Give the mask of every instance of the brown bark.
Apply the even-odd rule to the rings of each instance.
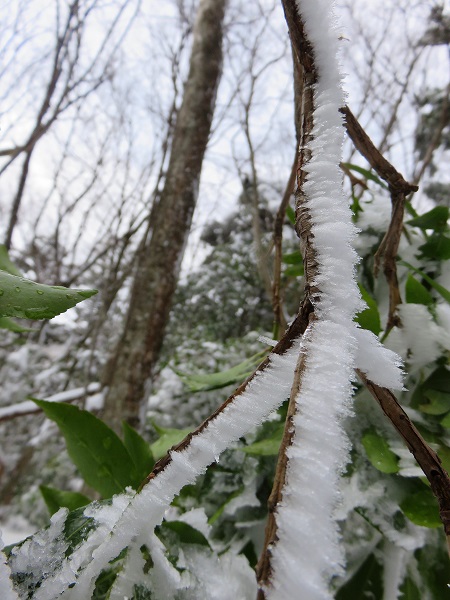
[[[152,207],[147,234],[139,250],[129,306],[124,331],[104,373],[104,384],[109,388],[106,395],[104,418],[118,431],[122,419],[134,426],[140,426],[141,414],[145,408],[146,387],[160,351],[188,235],[197,198],[201,168],[210,132],[218,83],[221,76],[223,24],[226,0],[200,0],[195,27],[189,74],[185,86],[182,104],[176,122],[171,152],[164,188]]]

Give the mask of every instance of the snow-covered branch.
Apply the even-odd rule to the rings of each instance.
[[[339,168],[344,131],[340,109],[344,103],[338,61],[338,35],[333,27],[334,19],[329,1],[285,0],[283,4],[303,85],[303,125],[299,151],[298,189],[296,196],[297,231],[300,237],[305,267],[306,289],[314,309],[314,317],[303,339],[302,352],[291,392],[289,412],[272,497],[264,551],[258,567],[259,597],[277,600],[299,597],[309,600],[331,598],[329,586],[332,577],[340,572],[343,562],[337,525],[333,512],[339,500],[338,479],[347,461],[349,444],[341,424],[344,417],[350,413],[353,370],[358,361],[358,348],[369,348],[368,353],[390,371],[387,377],[380,368],[373,369],[367,357],[362,362],[374,377],[401,388],[401,374],[394,356],[379,345],[371,334],[357,329],[353,318],[362,305],[354,274],[357,257],[351,245],[356,234],[347,200],[342,192],[342,175]],[[291,557],[297,557],[294,569]]]

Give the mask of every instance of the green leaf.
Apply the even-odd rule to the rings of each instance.
[[[285,264],[294,265],[303,265],[303,259],[300,251],[296,249],[296,251],[289,253],[283,254],[282,258],[282,262]]]
[[[370,430],[362,436],[362,443],[370,462],[375,468],[384,473],[396,473],[399,471],[398,460],[397,456],[391,451],[388,444],[385,439],[372,430]]]
[[[431,389],[429,389],[423,392],[425,396],[429,401],[429,403],[419,405],[419,409],[423,412],[427,414],[434,415],[441,415],[447,413],[450,409],[450,393],[440,391]]]
[[[433,304],[434,301],[432,296],[428,290],[409,273],[408,276],[405,287],[405,297],[407,303],[428,305]]]
[[[407,224],[425,230],[430,229],[441,232],[444,231],[447,226],[447,222],[449,218],[449,208],[444,206],[438,206],[424,214],[410,220],[405,223]]]
[[[372,172],[357,165],[349,163],[343,163],[344,166],[351,170],[353,170],[359,173],[365,177],[365,179],[370,180],[376,183],[384,189],[388,189],[388,186],[384,183]]]
[[[450,473],[450,449],[449,447],[445,445],[440,445],[437,452],[440,459],[443,467],[447,472],[448,473]]]
[[[58,286],[49,286],[33,282],[24,278],[15,276],[0,270],[0,316],[24,318],[29,319],[49,319],[64,312],[78,303],[96,294],[97,290],[84,290],[70,289]]]
[[[196,544],[210,547],[209,546],[209,543],[205,536],[198,530],[193,527],[187,523],[180,521],[163,521],[161,528],[170,530],[176,533],[181,543],[190,544]]]
[[[245,488],[243,485],[236,490],[230,494],[228,496],[226,500],[216,511],[208,520],[208,525],[213,525],[219,518],[223,513],[230,502],[235,498],[242,494]]]
[[[421,270],[414,267],[406,261],[402,260],[398,262],[418,274],[432,287],[448,302],[450,303],[450,291],[436,282],[434,280]]]
[[[72,511],[78,508],[88,505],[91,501],[89,498],[80,493],[61,490],[43,485],[42,484],[39,488],[50,514],[50,516],[57,512],[61,507],[65,507]]]
[[[284,269],[283,274],[287,277],[299,277],[304,275],[304,265],[302,264],[300,265],[292,265]]]
[[[239,364],[229,369],[219,372],[208,374],[186,374],[174,369],[175,373],[179,376],[191,392],[197,392],[218,389],[222,388],[233,383],[240,383],[250,375],[262,360],[266,352],[260,352]]]
[[[448,553],[444,550],[444,545],[434,544],[431,553],[429,545],[416,550],[414,554],[417,561],[418,573],[420,578],[427,590],[429,590],[428,597],[432,600],[450,600],[449,576],[448,561]]]
[[[279,450],[284,431],[284,423],[281,423],[273,433],[267,438],[253,443],[247,446],[238,449],[248,454],[260,456],[274,456],[278,455]]]
[[[171,447],[182,441],[193,429],[173,429],[167,428],[167,429],[159,427],[154,424],[155,428],[161,437],[150,446],[151,451],[155,460],[158,460],[167,454]]]
[[[372,331],[376,336],[381,332],[381,325],[380,316],[377,303],[365,288],[360,284],[358,284],[363,299],[369,307],[356,315],[355,320],[362,328]]]
[[[45,415],[56,423],[65,439],[69,455],[88,485],[95,489],[105,498],[121,492],[128,486],[137,487],[141,481],[138,476],[132,460],[125,446],[118,436],[104,423],[89,412],[68,404],[38,400],[33,399],[36,404],[44,411]]]
[[[425,489],[409,496],[400,504],[400,508],[404,513],[414,524],[430,528],[440,527],[442,523],[439,517],[438,504],[430,489]]]
[[[419,248],[423,256],[436,260],[438,259],[442,260],[446,260],[450,259],[450,238],[444,235],[438,234],[433,234],[428,240],[425,244],[421,245]]]
[[[35,329],[22,327],[20,324],[7,317],[0,317],[0,329],[6,329],[16,333],[29,332],[35,331]]]
[[[64,536],[66,541],[69,542],[69,548],[72,550],[79,546],[82,542],[86,540],[89,533],[97,527],[97,523],[93,517],[84,515],[85,507],[81,507],[69,513],[64,524]],[[99,502],[95,502],[95,505],[99,505]]]
[[[450,428],[450,411],[440,422],[442,426],[446,428]]]
[[[122,424],[124,439],[124,444],[135,466],[139,479],[143,480],[151,471],[155,461],[149,445],[136,430],[124,421]]]
[[[422,384],[419,389],[422,395],[422,397],[426,396],[428,390],[434,390],[450,394],[450,371],[444,366],[440,366],[432,372],[426,380]]]
[[[4,244],[0,244],[0,270],[4,271],[12,275],[18,276],[22,276],[21,272],[17,268],[14,264],[10,259],[8,252]]]
[[[291,206],[289,204],[286,209],[286,215],[288,219],[293,226],[295,226],[295,220],[296,222],[295,216],[295,212]]]
[[[400,595],[401,600],[422,600],[422,595],[415,584],[411,578],[407,577],[403,582],[400,587],[401,597]]]
[[[336,600],[359,600],[364,598],[376,600],[382,600],[383,596],[383,570],[373,554],[370,554],[357,571],[338,591],[336,595]]]

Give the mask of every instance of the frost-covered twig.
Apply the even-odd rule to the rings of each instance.
[[[337,58],[337,37],[332,27],[330,4],[328,0],[295,2],[291,0],[282,0],[303,88],[296,208],[297,226],[305,267],[306,292],[314,308],[314,316],[305,335],[292,389],[287,423],[280,453],[272,496],[264,550],[258,568],[259,598],[286,599],[296,597],[307,599],[329,598],[329,579],[340,570],[343,559],[338,544],[337,526],[332,516],[337,499],[337,480],[347,458],[348,443],[341,425],[342,417],[348,413],[352,393],[351,378],[357,350],[356,329],[353,318],[361,303],[354,276],[356,257],[350,243],[355,234],[348,205],[342,191],[342,176],[339,167],[344,125],[338,111],[343,102]]]
[[[440,517],[444,526],[448,550],[450,556],[450,477],[442,465],[439,457],[428,445],[400,405],[391,391],[374,383],[367,378],[365,374],[358,370],[358,375],[403,439],[429,481],[431,489],[438,501]]]
[[[221,453],[253,427],[261,422],[288,397],[298,353],[298,337],[305,330],[311,308],[306,300],[299,315],[268,357],[260,366],[216,412],[157,464],[139,493],[114,496],[112,506],[86,509],[85,514],[100,523],[68,558],[55,557],[54,570],[48,570],[35,595],[35,600],[55,600],[60,597],[72,600],[84,600],[91,597],[98,574],[127,547],[130,556],[143,545],[147,545],[154,528],[160,524],[168,507],[185,484],[192,484]],[[11,563],[15,573],[21,572],[24,562],[28,561],[33,553],[32,540],[13,552]],[[128,560],[124,572],[124,581],[134,581],[129,568],[134,573],[136,566]],[[65,514],[53,516],[55,528],[64,526]],[[45,532],[40,544],[45,543]],[[51,551],[48,560],[52,560]]]
[[[259,599],[287,600],[295,597],[310,600],[331,598],[330,580],[341,571],[343,560],[337,524],[332,514],[339,499],[338,478],[346,463],[349,444],[342,426],[343,417],[349,413],[352,394],[351,382],[354,365],[361,359],[365,371],[373,372],[378,381],[385,378],[396,386],[402,385],[396,357],[380,346],[370,332],[359,330],[354,323],[354,315],[362,306],[354,275],[357,258],[350,244],[355,234],[348,203],[342,192],[342,174],[339,168],[344,129],[339,110],[343,103],[340,75],[337,62],[338,36],[333,27],[332,3],[326,0],[282,0],[302,88],[296,212],[296,227],[300,240],[305,269],[306,294],[314,308],[309,327],[304,336],[291,394],[284,436],[280,451],[273,491],[269,503],[269,516],[263,553],[258,566]],[[388,366],[389,376],[381,368],[373,369],[368,354],[379,365]]]

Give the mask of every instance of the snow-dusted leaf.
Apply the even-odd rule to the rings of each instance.
[[[408,273],[408,277],[405,286],[405,297],[407,303],[428,305],[433,304],[434,300],[432,296],[428,290],[412,275]]]
[[[15,276],[0,270],[0,316],[24,318],[33,320],[38,319],[50,319],[64,312],[73,307],[78,303],[96,294],[98,290],[87,290],[71,289],[59,286],[50,286],[33,282],[22,277]]]
[[[449,217],[449,208],[444,206],[438,206],[425,213],[406,222],[406,224],[423,229],[424,230],[431,229],[435,231],[444,231],[447,226],[447,224]]]
[[[421,245],[419,249],[424,257],[430,258],[434,260],[446,260],[450,259],[450,238],[441,234],[437,233],[430,236],[425,244]]]
[[[69,455],[88,485],[94,488],[105,498],[121,492],[128,486],[136,487],[141,483],[132,460],[125,446],[118,436],[104,423],[89,412],[68,404],[38,400],[33,401],[43,410],[47,417],[55,421],[64,437]]]
[[[77,492],[67,491],[61,490],[43,485],[38,487],[39,489],[51,516],[58,511],[61,507],[65,507],[72,511],[78,508],[85,506],[91,502],[89,498],[82,494]]]
[[[440,527],[442,524],[439,514],[437,501],[430,489],[425,489],[410,495],[400,504],[400,508],[411,521],[417,525],[430,528]]]
[[[390,448],[386,440],[373,430],[370,430],[365,433],[362,438],[362,444],[371,463],[375,468],[384,473],[396,473],[399,471],[398,458]]]
[[[150,473],[155,461],[149,444],[144,439],[137,431],[126,422],[124,421],[122,424],[124,444],[135,466],[138,478],[142,480]]]

